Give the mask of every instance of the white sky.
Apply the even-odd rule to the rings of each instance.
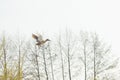
[[[119,31],[120,23],[120,1],[118,0],[0,0],[0,31],[4,31],[3,30],[12,34],[14,34],[19,31],[20,32],[25,34],[26,35],[30,35],[31,37],[31,33],[37,32],[41,31],[48,34],[53,34],[58,32],[58,34],[60,30],[62,30],[66,29],[66,26],[70,28],[73,32],[79,32],[80,30],[93,31],[97,32],[99,34],[107,41],[112,45],[113,51],[114,52],[118,55],[120,55],[120,51],[119,47],[120,43],[120,36],[119,38],[120,30]]]

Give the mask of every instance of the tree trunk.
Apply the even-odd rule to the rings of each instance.
[[[19,44],[19,56],[18,67],[18,79],[20,80],[21,79],[20,70],[21,72],[20,67],[21,69],[20,65],[21,67],[20,63],[21,64],[20,58],[21,58],[20,46]]]
[[[6,47],[5,49],[6,44],[5,40],[5,36],[3,36],[3,48],[4,60],[4,79],[7,80],[7,68],[6,55]]]
[[[84,69],[85,73],[85,80],[87,80],[87,70],[86,66],[87,68],[86,63],[86,42],[84,45],[84,65],[85,71]]]
[[[93,58],[94,62],[94,80],[96,80],[96,50],[95,46],[96,48],[95,44],[95,42],[93,48],[94,46],[94,51],[93,49],[94,53],[94,60]]]
[[[50,45],[48,43],[49,52],[50,58],[50,60],[51,64],[50,62],[51,66],[52,78],[52,80],[54,80],[54,76],[53,63],[51,54]]]
[[[48,75],[46,62],[46,58],[44,50],[44,45],[42,51],[43,51],[42,55],[43,53],[44,64],[46,77],[46,80],[48,80]]]
[[[37,76],[39,80],[40,80],[40,76],[39,65],[38,54],[37,49],[35,44],[35,51],[36,49],[35,53],[37,53],[35,55],[37,68]]]
[[[69,76],[69,80],[71,80],[71,70],[70,59],[70,55],[69,44],[68,46],[68,53],[67,51],[68,55],[68,68]]]
[[[5,80],[7,80],[7,67],[6,58],[6,54],[5,45],[2,47],[4,47],[3,51],[4,49],[4,76]]]
[[[62,76],[63,80],[65,80],[64,70],[63,57],[61,46],[61,44],[59,40],[60,52],[61,60],[62,72]]]

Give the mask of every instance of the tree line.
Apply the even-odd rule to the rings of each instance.
[[[22,37],[17,36],[17,38],[2,34],[1,33],[0,42],[0,80],[116,80],[116,76],[112,76],[111,71],[115,69],[118,63],[118,58],[112,59],[111,61],[112,55],[111,50],[111,46],[106,43],[103,42],[96,33],[93,33],[82,31],[77,35],[70,31],[66,31],[65,33],[59,34],[48,42],[43,45],[39,47],[40,46],[35,45],[35,41],[31,38],[30,39],[26,39]]]

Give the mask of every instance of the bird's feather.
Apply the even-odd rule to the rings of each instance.
[[[37,43],[38,41],[38,36],[34,34],[32,34],[32,36],[35,40],[36,38]]]
[[[43,41],[42,37],[39,33],[38,35],[38,39],[40,42]]]

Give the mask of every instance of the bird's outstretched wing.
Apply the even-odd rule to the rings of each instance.
[[[39,33],[38,35],[38,39],[40,42],[43,41],[42,37]]]
[[[35,40],[36,38],[37,43],[39,41],[38,38],[38,36],[34,34],[32,34],[32,36]]]

